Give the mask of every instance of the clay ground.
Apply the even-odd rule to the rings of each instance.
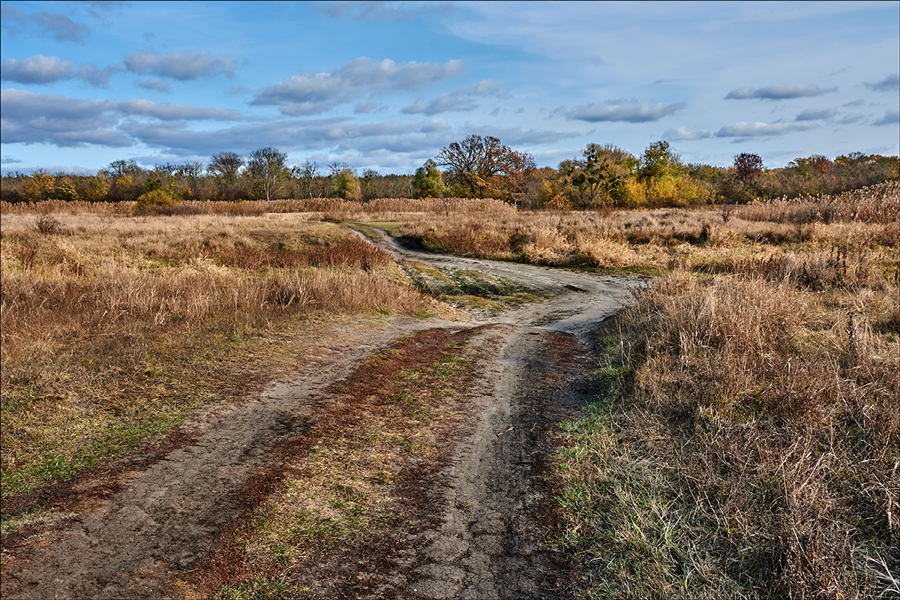
[[[590,397],[590,334],[599,322],[621,309],[644,282],[640,279],[434,255],[400,247],[384,236],[378,242],[398,260],[413,260],[445,270],[466,269],[512,280],[543,296],[542,300],[500,313],[480,311],[465,323],[396,317],[376,327],[322,332],[317,354],[269,385],[265,392],[232,407],[210,410],[173,438],[170,445],[152,456],[138,457],[79,482],[47,506],[66,515],[5,543],[2,572],[2,598],[132,598],[199,597],[210,595],[235,572],[241,526],[290,469],[299,468],[314,441],[334,431],[328,427],[347,415],[370,358],[387,351],[424,357],[445,348],[456,336],[465,343],[455,345],[468,361],[457,418],[440,427],[439,447],[430,463],[409,466],[398,479],[396,518],[378,532],[306,559],[290,576],[290,595],[309,597],[488,598],[567,598],[577,567],[545,543],[555,527],[547,467],[554,425]]]

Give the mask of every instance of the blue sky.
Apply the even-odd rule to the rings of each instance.
[[[373,168],[383,173],[410,173],[443,147],[470,134],[493,135],[517,150],[530,152],[541,167],[577,156],[588,143],[614,144],[639,155],[653,140],[666,139],[685,161],[728,166],[739,152],[756,152],[772,168],[815,153],[833,157],[852,152],[900,154],[900,2],[611,3],[223,2],[2,2],[2,170],[94,171],[117,159],[134,159],[143,164],[208,160],[212,154],[228,150],[242,154],[270,145],[288,153],[290,164],[343,162],[358,170]]]

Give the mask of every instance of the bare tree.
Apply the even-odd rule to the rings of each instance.
[[[316,162],[307,160],[302,166],[292,168],[292,176],[300,181],[301,190],[304,196],[310,198],[314,197],[315,182],[319,176],[319,168]]]
[[[208,173],[212,175],[224,185],[230,186],[236,183],[239,171],[244,164],[244,158],[233,152],[222,152],[213,155],[207,168]]]
[[[258,196],[264,196],[266,200],[271,200],[283,186],[284,182],[289,176],[289,172],[286,166],[287,155],[274,148],[266,147],[252,152],[247,163],[247,173],[253,182],[254,190]]]

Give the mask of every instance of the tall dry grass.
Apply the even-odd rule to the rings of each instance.
[[[818,222],[827,224],[838,221],[855,221],[871,223],[896,223],[900,215],[900,181],[892,181],[862,188],[835,195],[827,195],[790,199],[784,198],[757,202],[741,208],[737,213],[745,220],[783,222],[804,224]]]
[[[817,222],[796,237],[760,212],[748,230],[738,211],[729,240],[718,248],[699,245],[606,329],[600,371],[606,391],[584,415],[566,425],[559,457],[560,501],[569,524],[561,543],[584,561],[583,597],[798,598],[874,598],[900,595],[900,295],[898,249],[891,236],[895,223]],[[738,234],[749,230],[786,233],[756,237]],[[779,220],[782,207],[775,206],[768,216]]]
[[[842,262],[862,255],[867,262],[897,266],[900,243],[900,184],[893,182],[840,195],[731,208],[727,213],[722,207],[584,212],[522,212],[496,215],[488,221],[462,213],[436,214],[427,219],[406,219],[396,230],[396,234],[414,239],[433,250],[468,256],[614,271],[631,270],[656,274],[677,267],[719,269],[730,264],[777,251],[839,255]]]
[[[264,354],[290,351],[284,342],[278,350],[268,342],[273,336],[287,339],[313,322],[333,315],[418,314],[438,310],[436,303],[414,289],[388,255],[333,224],[313,223],[286,214],[255,217],[197,216],[188,219],[54,213],[52,228],[47,218],[24,214],[4,215],[0,245],[2,356],[3,437],[2,462],[4,499],[75,475],[83,469],[118,456],[165,433],[196,407],[223,400],[253,374],[247,370],[267,367],[239,353]]]
[[[677,272],[664,278],[632,308],[625,312],[607,340],[608,352],[601,364],[611,390],[586,416],[568,425],[562,461],[565,491],[561,498],[570,522],[565,544],[574,552],[590,558],[585,595],[624,597],[806,597],[869,598],[897,594],[900,522],[900,338],[895,324],[890,335],[878,334],[878,312],[897,312],[897,297],[880,297],[874,306],[838,311],[814,293],[747,274],[722,276],[702,283],[689,273]]]
[[[493,199],[444,198],[438,199],[382,198],[363,203],[332,198],[236,201],[186,200],[169,207],[162,207],[157,213],[168,215],[204,215],[259,216],[268,213],[314,213],[320,218],[324,214],[335,220],[364,219],[373,215],[378,215],[385,220],[410,213],[435,214],[446,213],[477,214],[512,214],[516,209],[508,203]],[[7,215],[53,213],[70,214],[133,215],[136,209],[136,202],[96,202],[49,200],[35,203],[16,203],[0,202],[0,213]]]

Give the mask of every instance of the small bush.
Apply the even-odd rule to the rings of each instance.
[[[172,209],[178,204],[178,198],[172,193],[160,189],[157,189],[146,192],[138,197],[135,207],[136,214],[163,214]]]
[[[63,224],[56,218],[48,214],[43,214],[35,221],[35,227],[42,235],[52,235],[64,233],[65,230]]]

